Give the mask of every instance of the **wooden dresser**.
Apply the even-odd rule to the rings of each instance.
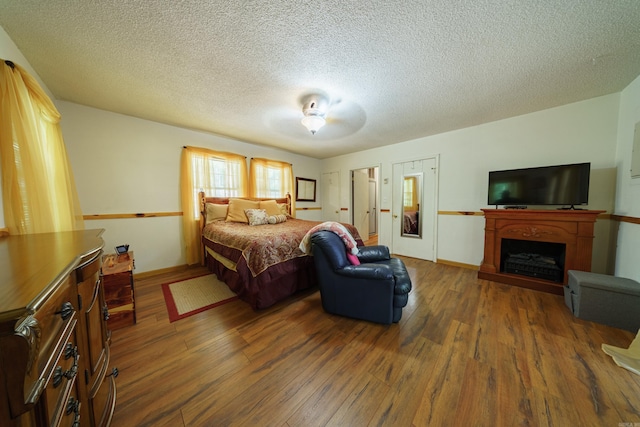
[[[100,276],[101,258],[104,243],[101,237],[102,230],[85,230],[81,231],[0,237],[0,426],[109,426],[115,407],[115,378],[117,370],[110,371],[109,333],[105,319],[108,315]]]

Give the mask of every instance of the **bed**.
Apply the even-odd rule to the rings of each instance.
[[[200,193],[203,257],[208,268],[244,301],[248,303],[255,309],[264,309],[288,297],[301,290],[314,287],[317,283],[313,258],[302,252],[299,247],[301,241],[307,231],[321,222],[296,219],[291,217],[291,204],[290,197],[276,199],[207,197]],[[272,210],[277,206],[279,214],[287,218],[284,222],[254,225],[229,218],[238,213],[237,204],[246,202],[262,203]],[[363,244],[354,226],[344,224],[359,244]]]

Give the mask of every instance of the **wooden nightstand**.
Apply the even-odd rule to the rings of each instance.
[[[119,329],[136,323],[133,271],[134,267],[134,255],[132,251],[120,255],[108,254],[103,256],[102,273],[106,303],[109,311],[108,326],[111,330]]]

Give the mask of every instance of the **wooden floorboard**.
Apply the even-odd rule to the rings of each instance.
[[[621,423],[640,423],[640,377],[617,366],[601,349],[602,342],[626,348],[634,337],[633,333],[573,318],[560,296],[477,279],[476,271],[404,257],[414,285],[400,323],[386,326],[325,314],[317,290],[305,291],[266,310],[254,311],[243,301],[235,301],[170,324],[160,284],[192,277],[207,272],[201,267],[144,278],[135,282],[138,324],[112,332],[112,364],[118,368],[116,409],[112,425],[117,426],[377,426],[617,426]]]

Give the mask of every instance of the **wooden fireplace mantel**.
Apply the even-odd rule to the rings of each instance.
[[[485,217],[485,234],[484,257],[478,273],[479,278],[538,290],[558,294],[563,294],[563,285],[567,283],[567,270],[591,271],[591,265],[594,231],[594,224],[598,215],[606,211],[596,210],[556,210],[510,209],[482,209]],[[507,273],[500,270],[502,257],[501,251],[502,245],[502,239],[509,239],[556,243],[565,244],[564,277],[563,284],[538,278]]]

